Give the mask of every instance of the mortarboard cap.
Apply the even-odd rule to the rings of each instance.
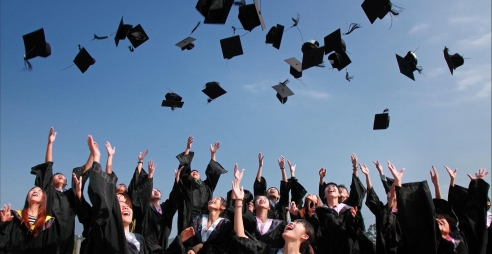
[[[276,96],[282,104],[285,104],[286,100],[287,102],[287,97],[290,96],[294,95],[294,94],[286,84],[290,81],[287,79],[286,81],[282,82],[281,82],[277,85],[271,87],[277,92]]]
[[[182,102],[182,97],[177,94],[173,92],[170,92],[165,95],[165,100],[163,100],[161,106],[164,107],[171,107],[172,111],[173,110],[176,108],[182,108],[182,107],[184,104],[184,102]]]
[[[218,82],[209,82],[207,84],[206,82],[205,89],[202,90],[203,94],[204,93],[209,97],[208,102],[210,102],[215,99],[227,93],[224,89],[220,87],[220,83]]]
[[[319,48],[319,43],[315,40],[310,40],[310,41],[303,43],[302,47],[301,48],[302,53],[306,53],[305,52],[310,50],[313,49]]]
[[[230,59],[236,56],[242,55],[243,53],[240,37],[239,35],[238,35],[223,39],[220,40],[220,42],[224,60],[225,59]]]
[[[290,73],[295,79],[302,77],[302,63],[299,61],[294,57],[291,58],[283,60],[290,65]]]
[[[194,48],[194,44],[193,43],[196,39],[192,37],[188,37],[174,45],[176,45],[177,46],[183,50],[190,50]]]
[[[270,44],[272,44],[273,47],[279,50],[281,42],[284,30],[284,26],[277,24],[277,25],[272,27],[267,34],[265,43]]]
[[[95,64],[96,60],[93,58],[91,56],[86,50],[85,48],[82,48],[74,59],[73,61],[74,63],[79,69],[82,73],[85,73],[91,65]]]
[[[335,52],[329,55],[328,58],[329,61],[332,67],[335,68],[340,71],[351,63],[351,59],[348,56],[345,51],[338,51],[340,52]]]
[[[209,24],[225,24],[231,8],[233,4],[234,0],[198,0],[196,8],[205,18],[204,23]]]
[[[27,60],[34,58],[38,56],[43,57],[47,57],[51,55],[51,48],[50,44],[46,42],[45,37],[44,29],[42,28],[40,29],[25,35],[23,35],[23,39],[25,48],[25,54],[24,59]]]
[[[464,58],[460,55],[456,53],[450,56],[448,51],[450,50],[446,47],[445,48],[443,51],[445,60],[452,75],[453,75],[454,68],[455,69],[460,66],[464,64]]]
[[[388,112],[388,109],[385,109],[382,114],[376,114],[374,119],[373,130],[387,129],[389,126],[390,118],[387,112]]]
[[[300,72],[298,71],[293,67],[291,65],[290,69],[290,73],[293,77],[297,79],[302,77],[302,71]]]
[[[346,45],[344,41],[341,37],[341,33],[340,29],[337,29],[337,30],[333,32],[325,37],[324,38],[325,55],[333,51],[337,52],[342,51],[346,51]]]
[[[126,24],[123,23],[123,17],[122,17],[119,24],[116,34],[114,38],[116,46],[118,46],[120,40],[124,40],[127,36],[130,31],[133,27],[132,25]]]
[[[242,5],[239,8],[239,12],[238,17],[244,30],[251,31],[257,26],[261,25],[263,31],[266,28],[261,12],[259,4],[258,5],[258,0],[254,0],[254,4]]]
[[[413,73],[416,69],[417,71],[416,63],[417,65],[417,60],[416,55],[412,52],[410,50],[404,58],[396,54],[396,57],[399,68],[401,73],[411,79],[415,81],[414,75]]]
[[[136,48],[141,45],[148,40],[149,40],[149,38],[145,32],[140,24],[131,29],[128,33],[127,37],[134,48]]]
[[[396,15],[398,14],[397,12],[392,10],[392,5],[391,1],[387,0],[364,0],[364,1],[361,6],[363,10],[368,18],[371,24],[373,24],[377,18],[382,19],[386,16],[388,12],[391,12]]]
[[[309,50],[305,52],[304,51],[302,62],[302,70],[305,70],[312,67],[317,66],[323,63],[323,59],[325,50],[324,47],[320,47],[322,48],[317,48]]]

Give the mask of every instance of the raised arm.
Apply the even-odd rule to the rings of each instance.
[[[112,148],[108,140],[105,145],[106,145],[106,147],[108,155],[106,166],[106,172],[107,174],[111,174],[112,172],[112,164],[113,156],[115,153],[115,149],[117,148]]]
[[[359,164],[359,168],[360,167],[362,172],[366,177],[367,190],[369,191],[373,188],[370,178],[369,174],[369,170],[365,164],[363,165]]]
[[[73,180],[75,187],[74,191],[78,199],[81,200],[82,194],[82,177],[81,175],[78,179],[77,176],[74,172],[73,174],[72,172]]]
[[[320,176],[319,184],[320,186],[324,186],[325,182],[324,179],[326,175],[326,168],[322,167],[319,171],[319,178]]]
[[[144,150],[144,152],[140,152],[138,156],[138,161],[137,170],[139,176],[141,171],[142,170],[143,164],[143,162],[145,158],[148,153],[148,149]]]
[[[278,158],[278,164],[281,170],[282,177],[282,181],[284,182],[288,182],[287,177],[285,170],[285,160],[284,156],[281,156],[281,158]]]
[[[355,153],[354,152],[351,156],[351,160],[353,168],[353,173],[357,178],[358,176],[358,171],[357,169],[358,159]]]
[[[234,224],[234,232],[235,230],[237,236],[240,237],[247,238],[246,233],[245,235],[244,228],[242,214],[242,210],[244,194],[244,190],[243,187],[239,188],[240,182],[237,178],[232,183],[232,191],[235,198],[235,203]]]
[[[405,168],[402,169],[398,172],[394,166],[394,165],[389,162],[391,161],[388,161],[388,168],[392,174],[394,178],[394,180],[395,186],[400,187],[401,187],[403,174],[405,170]]]
[[[454,187],[455,185],[455,181],[457,173],[457,169],[451,170],[449,167],[445,166],[444,166],[448,173],[450,177],[450,186]]]
[[[56,134],[58,134],[55,132],[53,127],[51,127],[49,132],[47,148],[46,152],[45,161],[46,162],[52,162],[53,160],[52,156],[52,152],[53,144],[56,138]]]
[[[264,156],[263,156],[261,152],[258,155],[259,164],[257,173],[256,177],[256,181],[260,182],[261,180],[262,173],[263,161]]]
[[[212,147],[212,143],[210,146],[211,158],[211,160],[216,161],[216,153],[220,147],[220,142],[216,142]]]
[[[430,172],[431,180],[434,186],[435,190],[435,198],[438,199],[442,199],[441,191],[440,188],[438,180],[439,175],[438,174],[437,169],[433,166],[432,165],[432,169]]]
[[[385,176],[384,174],[382,165],[378,162],[380,161],[373,161],[373,162],[376,167],[378,171],[384,188],[386,193],[389,193],[391,190],[391,185],[393,184],[393,180],[389,179]],[[390,180],[392,181],[390,182],[389,180]]]
[[[207,178],[204,182],[210,189],[213,193],[217,185],[221,175],[227,173],[227,169],[226,171],[217,161],[216,163],[216,153],[218,150],[220,146],[220,142],[216,142],[214,145],[210,145],[211,156],[211,160],[209,163],[205,172]]]
[[[187,146],[185,150],[184,155],[188,155],[192,146],[193,141],[193,137],[191,136],[189,136],[187,142]]]

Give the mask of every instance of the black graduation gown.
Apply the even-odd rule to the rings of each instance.
[[[437,250],[437,246],[436,229],[440,236],[434,214],[434,206],[428,186],[427,181],[418,182],[402,184],[401,188],[397,185],[396,189],[398,213],[398,220],[403,238],[404,245],[403,249],[398,249],[398,253],[419,254],[435,254]]]
[[[22,210],[14,211],[12,209],[11,213],[14,218],[8,222],[0,222],[0,253],[5,254],[9,253],[16,254],[29,254],[33,253],[54,254],[58,253],[57,235],[54,227],[53,226],[55,218],[48,216],[47,217],[43,228],[34,239],[31,233],[31,229],[22,224],[22,217],[21,219]]]
[[[375,216],[376,220],[376,253],[381,254],[394,254],[398,253],[398,249],[403,247],[403,242],[401,230],[398,222],[397,215],[388,209],[388,207],[381,202],[378,197],[373,188],[368,191],[368,195],[366,201],[366,205],[369,209]]]
[[[208,201],[213,198],[213,194],[221,175],[228,172],[217,162],[213,160],[210,160],[205,172],[207,179],[203,181],[197,182],[190,178],[191,168],[191,164],[194,154],[192,151],[187,156],[182,153],[176,156],[181,166],[185,166],[184,167],[180,174],[179,191],[179,204],[177,204],[178,210],[178,234],[192,223],[192,215],[197,216],[202,213],[208,213]]]
[[[47,207],[46,211],[48,215],[55,217],[54,228],[57,235],[60,254],[70,254],[73,252],[74,244],[75,216],[83,212],[81,209],[81,204],[77,197],[73,188],[71,188],[63,192],[57,190],[52,187],[53,168],[52,170],[53,162],[48,162],[32,167],[31,174],[35,175],[35,185],[43,189],[47,195]],[[68,177],[72,178],[71,175]]]
[[[167,248],[168,240],[172,227],[172,220],[177,207],[176,208],[177,200],[175,193],[178,185],[174,184],[173,189],[170,194],[168,199],[160,204],[162,214],[158,212],[154,206],[150,203],[150,199],[153,187],[153,178],[148,179],[148,174],[142,169],[139,176],[138,169],[136,169],[133,177],[129,185],[129,191],[132,201],[134,216],[136,223],[134,232],[142,235],[146,239],[160,245],[162,249]]]
[[[467,197],[465,202],[455,202],[461,199],[456,197],[463,193],[459,186],[451,187],[450,185],[450,190],[448,194],[448,199],[453,208],[458,208],[457,214],[459,222],[459,228],[464,234],[468,243],[469,253],[485,254],[486,252],[488,235],[486,221],[487,223],[487,198],[489,187],[488,183],[481,179],[471,180],[467,192]]]
[[[285,208],[289,206],[289,193],[291,185],[290,186],[291,182],[280,181],[280,194],[279,192],[280,197],[277,203],[273,205],[270,200],[270,209],[267,216],[270,219],[275,219],[282,220],[286,221],[287,211]],[[262,176],[259,182],[255,177],[255,181],[253,187],[253,192],[255,197],[259,195],[266,196],[267,188],[267,184],[265,178]],[[300,199],[297,196],[296,199]]]
[[[225,218],[220,221],[214,229],[208,238],[205,242],[202,241],[201,232],[202,228],[201,219],[201,215],[193,221],[192,226],[195,231],[195,235],[183,243],[185,247],[186,251],[190,250],[197,244],[202,243],[204,247],[196,254],[230,254],[229,250],[231,242],[230,238],[233,230],[231,221]]]
[[[157,253],[161,252],[161,248],[156,244],[137,236],[137,240],[141,241],[140,253],[134,253],[130,248],[129,244],[126,239],[122,220],[120,207],[116,195],[115,186],[116,188],[117,177],[114,173],[108,174],[102,170],[100,163],[94,162],[90,171],[90,178],[88,190],[88,194],[92,205],[92,220],[89,234],[87,240],[87,246],[86,253],[114,253],[137,254]]]

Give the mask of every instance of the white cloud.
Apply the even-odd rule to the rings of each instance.
[[[463,91],[470,89],[473,87],[482,86],[486,84],[490,84],[490,66],[479,66],[469,70],[465,71],[459,71],[455,72],[456,77],[458,80],[457,85],[458,83],[458,90]]]
[[[424,23],[419,23],[421,24],[418,24],[412,27],[410,31],[409,30],[409,34],[414,34],[422,30],[424,30],[429,27],[429,25]]]
[[[269,86],[265,83],[260,83],[258,84],[253,84],[243,85],[243,88],[248,91],[255,94],[260,94],[267,90],[267,89],[271,87],[272,86]]]
[[[442,67],[438,67],[438,68],[433,69],[428,72],[427,77],[432,78],[439,76],[446,72],[447,68]]]
[[[491,31],[487,33],[479,36],[474,36],[470,38],[463,39],[459,41],[458,42],[458,48],[470,48],[475,49],[479,48],[490,47],[491,43]]]
[[[485,98],[490,96],[492,91],[492,85],[490,81],[488,83],[486,82],[483,86],[483,88],[474,96],[480,98]]]

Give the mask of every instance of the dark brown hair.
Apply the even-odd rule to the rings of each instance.
[[[22,221],[21,223],[25,225],[32,232],[33,236],[33,237],[37,237],[39,233],[43,228],[46,221],[46,206],[47,200],[46,193],[40,188],[42,194],[42,198],[38,208],[38,212],[33,229],[31,229],[31,225],[29,221],[29,212],[28,214],[29,206],[28,200],[29,196],[29,192],[35,188],[39,188],[40,187],[35,187],[31,188],[26,197],[24,207],[22,211]]]

